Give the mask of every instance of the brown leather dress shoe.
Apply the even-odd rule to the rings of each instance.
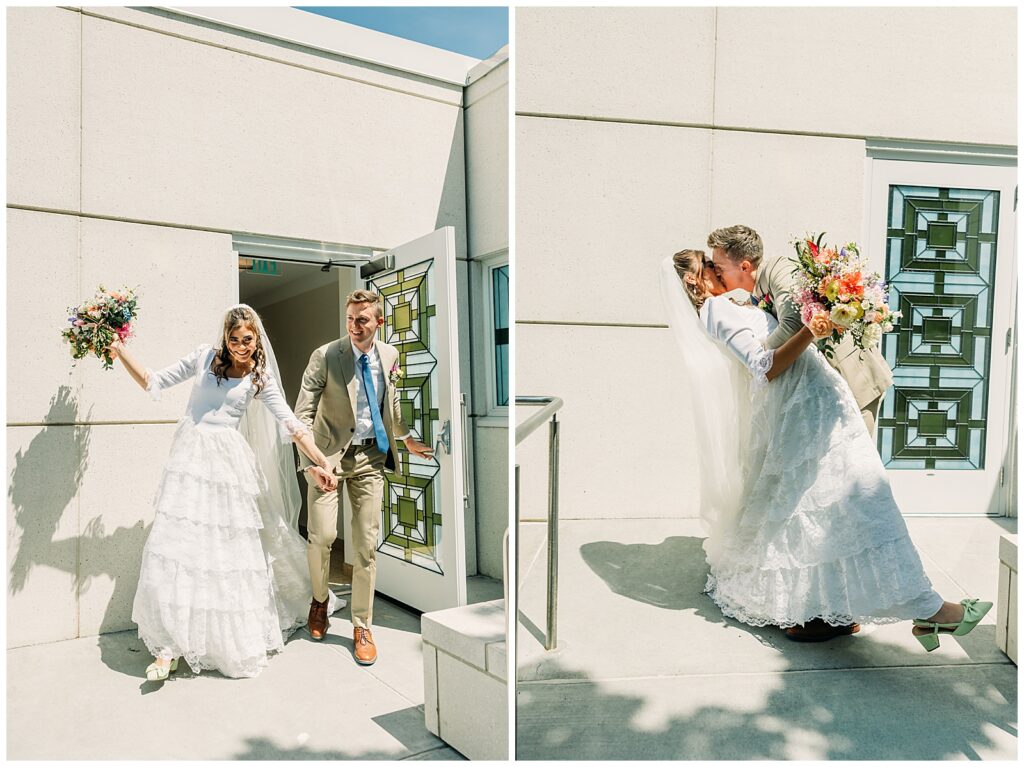
[[[311,602],[307,625],[311,637],[316,640],[323,640],[329,626],[327,607],[328,601],[318,602],[314,597]]]
[[[361,665],[372,665],[377,659],[377,652],[370,629],[356,627],[354,630],[353,643],[354,641],[354,657],[357,663]]]
[[[803,642],[823,642],[839,636],[851,635],[860,631],[860,625],[856,623],[836,626],[831,625],[820,619],[814,619],[806,624],[785,629],[786,637],[792,640]]]

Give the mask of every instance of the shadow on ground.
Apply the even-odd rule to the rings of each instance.
[[[705,673],[638,679],[596,680],[569,665],[570,657],[552,653],[543,659],[545,680],[520,683],[517,693],[517,758],[593,760],[696,759],[783,760],[812,758],[849,760],[874,759],[930,760],[991,758],[991,754],[1015,753],[1017,706],[1016,669],[1008,663],[922,664],[920,654],[886,642],[886,666],[805,670],[790,666],[764,673],[737,674],[716,666],[710,657]],[[703,592],[707,571],[700,537],[677,536],[656,544],[587,543],[580,548],[584,561],[616,594],[667,610],[689,611],[709,622],[741,628],[786,657],[797,650],[775,627],[752,628],[726,618]],[[878,650],[881,641],[877,636],[858,639],[847,637],[828,643],[832,652],[850,653],[850,666],[858,666],[858,656]],[[971,647],[994,643],[994,626],[984,624],[958,643],[972,658]]]

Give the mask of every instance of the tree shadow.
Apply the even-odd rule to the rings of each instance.
[[[835,673],[773,673],[767,695],[764,681],[740,682],[723,675],[708,678],[682,677],[658,679],[640,694],[635,683],[581,679],[577,670],[565,669],[572,683],[522,683],[517,693],[517,759],[632,760],[654,759],[685,760],[897,759],[902,760],[978,759],[998,748],[1003,754],[1016,752],[1008,741],[1017,737],[1015,672],[1005,664],[941,668],[869,669],[844,673],[840,684]]]
[[[794,645],[775,627],[753,628],[724,617],[703,590],[708,570],[700,537],[675,536],[653,545],[598,541],[581,546],[583,560],[617,594],[661,609],[690,612],[706,621],[741,629],[778,651],[783,665],[773,664],[763,672],[736,673],[710,655],[703,671],[634,678],[596,679],[573,664],[572,653],[550,653],[532,662],[544,665],[543,677],[520,682],[517,691],[517,759],[629,760],[810,759],[979,759],[1016,753],[1016,667],[993,659],[994,626],[984,625],[956,641],[972,661],[939,666],[924,662],[923,653],[881,640],[847,637],[818,645]]]

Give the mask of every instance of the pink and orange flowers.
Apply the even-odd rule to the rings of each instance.
[[[132,323],[137,315],[137,298],[134,290],[126,288],[109,294],[101,284],[93,299],[68,310],[68,321],[70,326],[62,331],[61,336],[71,347],[71,353],[74,360],[82,359],[90,353],[103,360],[103,369],[111,369],[113,364],[108,348],[115,338],[125,341],[132,334]]]
[[[901,316],[901,312],[892,312],[888,305],[887,286],[878,273],[868,271],[856,243],[850,242],[839,248],[822,244],[824,233],[793,240],[797,256],[794,260],[797,266],[796,285],[792,297],[800,311],[802,321],[818,337],[826,338],[824,349],[825,355],[832,356],[831,346],[849,332],[859,348],[866,349],[878,344],[883,333],[893,330],[893,321]]]

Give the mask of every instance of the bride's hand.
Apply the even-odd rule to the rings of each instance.
[[[308,470],[312,473],[321,492],[331,492],[337,489],[337,479],[333,473],[329,472],[318,466],[314,466]]]
[[[112,359],[118,359],[122,350],[124,349],[124,345],[120,338],[115,338],[107,348],[108,351]]]

